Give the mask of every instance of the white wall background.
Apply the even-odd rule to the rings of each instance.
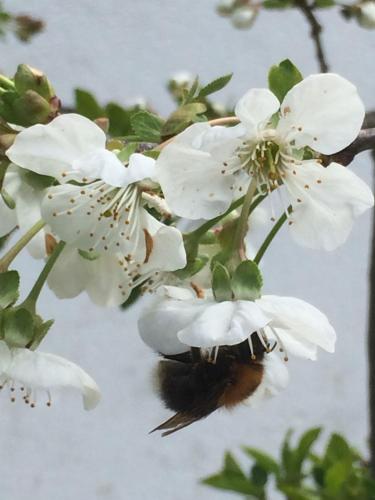
[[[90,413],[83,412],[78,398],[55,395],[51,410],[41,403],[34,411],[20,403],[12,405],[4,394],[0,398],[1,500],[80,500],[103,499],[160,500],[223,499],[232,497],[198,485],[198,478],[218,470],[225,449],[239,451],[239,445],[246,443],[275,453],[286,430],[291,426],[299,432],[310,426],[323,425],[327,432],[344,432],[356,446],[365,451],[368,432],[366,392],[367,387],[366,346],[367,284],[370,213],[358,221],[346,245],[333,254],[307,251],[293,245],[287,234],[282,234],[265,270],[266,292],[300,297],[311,302],[327,313],[338,332],[337,352],[334,356],[322,354],[316,363],[290,362],[291,382],[284,394],[256,411],[243,407],[230,413],[218,413],[166,440],[146,432],[169,415],[152,391],[151,371],[156,361],[155,356],[138,339],[136,329],[137,306],[130,314],[96,308],[83,296],[76,300],[60,302],[46,290],[39,307],[45,318],[56,317],[56,323],[43,348],[77,361],[95,377],[103,390],[103,400],[98,409]],[[238,32],[214,13],[215,1],[167,0],[64,0],[8,0],[3,3],[15,11],[23,10],[45,18],[47,29],[29,45],[22,45],[11,39],[1,46],[0,68],[11,75],[20,61],[42,68],[49,75],[66,105],[72,101],[72,90],[76,85],[92,90],[102,100],[125,102],[140,96],[149,97],[153,105],[165,114],[173,108],[163,85],[167,77],[181,69],[200,74],[204,81],[229,71],[234,71],[233,83],[222,94],[223,99],[234,100],[251,86],[265,86],[268,66],[287,57],[292,58],[305,74],[317,71],[312,45],[307,36],[308,28],[298,12],[262,13],[252,31]],[[375,33],[366,31],[328,11],[320,16],[326,28],[324,40],[334,70],[355,81],[368,108],[375,108],[373,65]],[[23,274],[23,290],[30,288],[41,264],[22,256],[17,262]],[[351,166],[362,177],[371,182],[371,165],[364,154]]]

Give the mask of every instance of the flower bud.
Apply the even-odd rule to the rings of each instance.
[[[375,29],[375,1],[367,1],[358,5],[359,10],[357,15],[359,24],[363,27],[369,29]]]
[[[18,93],[22,95],[28,91],[31,90],[35,92],[44,98],[48,101],[54,97],[55,93],[52,86],[46,76],[42,72],[27,65],[23,64],[18,66],[14,79],[15,86]]]
[[[217,6],[216,9],[219,15],[226,16],[227,16],[231,15],[234,9],[235,1],[236,0],[221,0]]]
[[[233,26],[239,29],[246,29],[252,26],[256,16],[257,12],[255,9],[249,6],[250,7],[243,7],[236,9],[232,15],[231,20]]]

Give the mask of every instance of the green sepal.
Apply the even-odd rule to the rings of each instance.
[[[196,274],[204,268],[207,263],[209,259],[208,255],[200,254],[191,261],[188,261],[187,265],[183,269],[172,272],[180,279],[185,279],[190,277]]]
[[[182,106],[172,113],[164,124],[161,131],[161,135],[164,137],[172,136],[181,132],[189,125],[199,119],[199,115],[203,114],[207,109],[205,104],[201,103],[191,103]]]
[[[268,79],[270,89],[276,96],[281,103],[287,93],[293,86],[302,81],[303,77],[297,67],[288,59],[286,59],[279,64],[272,66],[269,72]]]
[[[206,97],[211,94],[216,92],[224,88],[230,81],[234,73],[230,73],[217,78],[206,85],[199,91],[198,98]]]
[[[19,294],[19,285],[20,281],[18,272],[14,270],[0,273],[0,308],[4,308],[8,307],[17,301]]]
[[[76,112],[94,121],[97,118],[105,116],[106,114],[103,108],[99,104],[94,96],[89,92],[83,89],[77,88],[74,90],[75,96],[75,102]]]
[[[35,314],[34,317],[34,331],[32,343],[30,344],[30,348],[32,349],[36,349],[40,344],[54,323],[54,320],[50,320],[44,321],[39,315]]]
[[[212,288],[215,299],[217,302],[228,301],[232,300],[233,296],[231,285],[231,278],[227,268],[218,262],[217,261],[214,265],[212,272]]]
[[[14,200],[8,192],[3,188],[2,188],[0,192],[1,196],[2,199],[8,208],[12,210],[16,207],[16,204]]]
[[[1,335],[2,337],[10,347],[25,347],[33,340],[34,334],[34,321],[33,316],[27,309],[21,308],[9,308],[1,312]]]
[[[137,301],[142,295],[142,289],[143,285],[141,284],[131,290],[130,294],[126,300],[120,305],[120,308],[124,310],[127,309]]]
[[[147,150],[142,152],[143,155],[154,159],[156,160],[159,156],[161,152],[156,150]]]
[[[132,128],[135,133],[142,141],[158,143],[161,141],[161,130],[164,122],[161,118],[156,115],[145,110],[141,110],[134,114],[131,118],[131,124]]]
[[[99,252],[91,251],[86,251],[79,249],[78,252],[80,256],[86,260],[91,261],[93,261],[99,258],[101,254]]]
[[[256,263],[250,260],[247,260],[240,263],[234,272],[231,283],[232,288],[235,298],[239,300],[249,300],[253,301],[261,297],[261,291],[263,284],[263,279],[260,270]]]

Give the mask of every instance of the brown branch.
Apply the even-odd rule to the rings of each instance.
[[[375,218],[373,215],[372,230],[371,260],[369,276],[370,288],[368,326],[368,366],[369,372],[368,376],[369,380],[369,409],[370,431],[369,441],[370,455],[370,470],[373,477],[375,477],[375,306],[374,308],[375,300]],[[375,166],[375,155],[373,152],[373,161]],[[375,180],[375,173],[374,175],[374,182]]]
[[[296,0],[295,4],[302,13],[306,19],[309,24],[311,29],[310,34],[313,41],[315,45],[316,53],[320,68],[321,73],[325,73],[329,71],[328,63],[327,63],[325,55],[321,38],[322,27],[317,19],[314,14],[313,10],[313,6],[309,4],[307,0]]]
[[[346,166],[347,165],[352,162],[356,155],[364,151],[369,150],[375,150],[375,128],[367,128],[360,131],[358,136],[348,147],[341,151],[332,155],[325,155],[321,157],[325,166],[332,162],[336,162]]]

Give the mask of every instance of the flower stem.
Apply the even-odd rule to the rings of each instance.
[[[20,252],[31,240],[45,225],[45,221],[41,220],[29,229],[26,234],[19,239],[16,243],[0,260],[0,272],[5,272],[8,268],[11,263]]]
[[[252,203],[253,198],[257,190],[258,181],[254,176],[251,181],[247,192],[244,199],[240,216],[238,222],[234,239],[234,249],[238,251],[238,254],[241,261],[246,260],[246,256],[244,240],[246,233],[248,225],[248,219],[250,214]]]
[[[56,246],[48,259],[37,280],[34,285],[29,294],[21,306],[27,309],[31,312],[35,312],[36,303],[39,297],[41,291],[54,265],[61,253],[64,248],[66,243],[64,241],[60,241]]]
[[[227,116],[229,117],[224,117],[211,120],[205,123],[207,123],[211,125],[211,126],[220,125],[224,125],[235,124],[239,122],[238,118],[234,116]],[[154,148],[155,151],[160,151],[166,146],[173,141],[173,140],[175,136],[174,136],[163,142]]]
[[[259,249],[254,259],[255,264],[259,264],[259,263],[269,246],[276,235],[284,223],[287,219],[287,215],[285,211],[275,224]],[[288,207],[288,213],[292,207]]]

